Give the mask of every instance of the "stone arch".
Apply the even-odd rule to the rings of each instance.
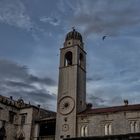
[[[72,59],[73,56],[71,51],[68,51],[65,55],[65,56],[64,60],[65,58],[64,62],[64,66],[68,66],[72,65],[72,61],[73,57]]]

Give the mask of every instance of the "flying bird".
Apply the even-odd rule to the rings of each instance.
[[[102,40],[106,40],[104,39],[108,36],[104,36],[103,35]]]

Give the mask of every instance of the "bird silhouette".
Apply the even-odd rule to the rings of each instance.
[[[104,36],[103,35],[102,40],[106,40],[104,39],[108,36]]]

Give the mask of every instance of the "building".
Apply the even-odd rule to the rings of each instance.
[[[58,95],[57,106],[56,129],[56,137],[55,135],[56,140],[76,138],[78,137],[83,139],[88,137],[93,139],[99,137],[103,139],[107,136],[111,137],[112,135],[115,136],[121,135],[125,140],[129,134],[134,133],[133,136],[137,136],[140,140],[140,136],[138,137],[138,133],[140,132],[140,105],[129,105],[127,100],[124,101],[124,105],[120,106],[111,107],[103,108],[95,109],[97,108],[92,108],[91,104],[86,105],[86,53],[84,49],[84,45],[81,34],[74,29],[66,35],[66,36],[63,48],[60,49],[60,59],[59,76]],[[112,137],[113,140],[117,137]]]
[[[129,105],[127,100],[125,100],[123,105],[119,106],[110,107],[102,108],[93,108],[91,104],[86,104],[86,53],[84,49],[84,45],[81,34],[74,29],[67,34],[65,40],[63,48],[60,49],[60,56],[59,79],[58,89],[57,108],[57,113],[42,109],[38,106],[34,106],[29,104],[24,103],[22,99],[15,101],[11,98],[0,97],[0,140],[4,139],[5,140],[56,140],[68,139],[75,140],[83,139],[84,140],[119,140],[140,139],[140,104]]]
[[[11,97],[9,98],[2,96],[0,96],[0,140],[36,140],[40,137],[38,136],[43,137],[43,134],[41,133],[39,128],[43,129],[42,128],[42,121],[43,121],[45,126],[46,122],[42,120],[44,120],[44,118],[49,118],[49,119],[53,118],[54,115],[55,117],[55,112],[49,111],[43,109],[38,106],[34,106],[29,104],[24,103],[23,99],[20,99],[16,101]],[[51,129],[54,129],[56,127],[51,127]],[[53,131],[52,133],[54,133]],[[48,133],[47,135],[49,135]]]

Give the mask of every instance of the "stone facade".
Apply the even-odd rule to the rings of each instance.
[[[78,124],[77,122],[78,128],[78,137],[90,136],[96,136],[115,135],[119,135],[133,133],[140,133],[140,105],[123,105],[125,106],[112,107],[108,108],[92,109],[88,109],[91,111],[88,111],[88,110],[78,115]],[[86,130],[83,130],[83,127],[86,126]]]
[[[76,117],[78,112],[80,112],[84,110],[86,106],[86,100],[85,96],[86,88],[85,90],[86,78],[86,66],[85,62],[86,58],[86,53],[85,53],[81,35],[74,29],[73,31],[68,33],[65,40],[63,49],[61,47],[60,54],[60,59],[59,76],[58,97],[57,107],[56,128],[56,140],[59,140],[65,138],[72,137],[76,137],[77,133],[76,129],[77,129],[76,125],[77,119]]]
[[[39,120],[40,120],[47,117],[50,118],[50,116],[55,115],[55,113],[51,111],[49,111],[42,109],[39,107],[24,103],[25,102],[21,99],[20,99],[17,101],[16,101],[11,98],[0,96],[0,138],[1,138],[0,140],[37,140],[39,137]],[[1,132],[1,128],[4,128],[5,132],[5,134],[2,134]]]
[[[67,34],[65,39],[64,46],[61,50],[60,55],[59,81],[58,90],[57,110],[56,127],[56,140],[67,139],[77,137],[83,138],[100,136],[105,137],[105,136],[126,135],[130,133],[140,133],[140,105],[129,105],[127,100],[124,101],[124,105],[120,106],[104,108],[98,108],[100,109],[93,108],[89,103],[86,107],[86,60],[84,48],[81,34],[74,29]],[[72,97],[73,101],[69,99]]]

